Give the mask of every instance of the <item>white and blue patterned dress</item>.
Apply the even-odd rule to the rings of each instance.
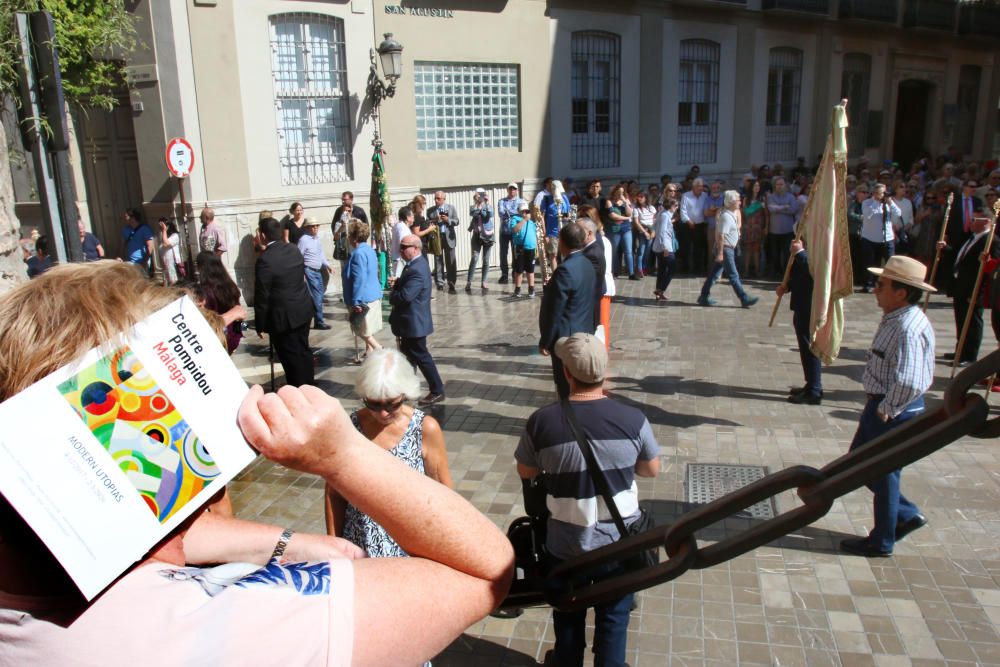
[[[345,512],[343,537],[366,551],[369,557],[404,557],[408,555],[384,529],[367,515],[347,502]],[[388,452],[422,474],[425,473],[422,451],[422,424],[425,413],[415,408],[401,440]],[[360,432],[361,428],[357,410],[350,415],[354,427]]]

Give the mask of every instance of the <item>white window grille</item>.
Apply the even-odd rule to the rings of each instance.
[[[847,132],[849,156],[854,157],[862,155],[867,144],[867,131],[869,108],[869,97],[871,73],[871,57],[864,53],[849,53],[844,56],[842,78],[841,97],[848,100],[847,112],[849,125]]]
[[[414,67],[414,79],[417,143],[418,151],[460,150],[504,148],[520,148],[519,69],[518,65],[438,62],[415,62]]]
[[[679,164],[716,163],[717,149],[719,68],[720,45],[712,41],[700,39],[682,40],[680,47],[679,80],[677,160]]]
[[[278,134],[279,156],[283,185],[295,185],[347,181],[353,178],[351,151],[352,144],[343,20],[334,17],[308,13],[291,13],[272,16],[270,20],[272,66]]]
[[[787,47],[779,47],[770,49],[766,117],[765,162],[795,160],[797,148],[802,65],[803,55],[801,50]]]
[[[956,147],[964,153],[969,154],[973,152],[973,142],[976,120],[976,109],[978,102],[982,68],[977,65],[961,65],[956,102],[958,110],[954,143]]]
[[[571,134],[572,138],[571,155],[572,169],[582,169],[617,167],[620,161],[620,36],[611,33],[592,31],[573,32],[571,39],[571,95]]]

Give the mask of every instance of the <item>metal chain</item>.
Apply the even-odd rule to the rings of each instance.
[[[546,603],[565,611],[577,610],[600,604],[677,578],[690,569],[701,569],[723,563],[811,524],[829,512],[835,500],[924,457],[965,436],[988,438],[1000,436],[1000,416],[988,421],[989,407],[983,397],[969,392],[972,387],[1000,371],[1000,349],[965,369],[946,388],[942,405],[849,452],[820,469],[802,465],[781,470],[682,515],[676,523],[652,529],[565,561],[552,569],[543,585],[529,590],[516,586],[503,607],[515,607]],[[699,547],[696,535],[700,530],[736,515],[750,506],[793,488],[804,504],[712,544]],[[630,571],[577,586],[574,582],[590,582],[586,574],[598,567],[623,562],[648,549],[663,549],[668,557],[657,565]]]

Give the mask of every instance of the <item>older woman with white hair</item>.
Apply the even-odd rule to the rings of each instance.
[[[363,407],[350,415],[351,422],[365,437],[417,471],[452,489],[452,484],[442,429],[434,418],[406,403],[420,397],[420,382],[413,368],[403,355],[394,350],[380,349],[370,353],[359,369],[354,391],[362,399]],[[328,484],[326,490],[326,521],[328,534],[344,538],[365,549],[370,557],[398,557],[407,555],[385,529],[360,510],[349,503]]]
[[[724,194],[724,209],[719,215],[717,220],[715,246],[716,252],[715,261],[704,283],[697,304],[703,306],[711,306],[718,303],[710,297],[710,289],[725,271],[732,287],[742,307],[747,308],[756,303],[759,299],[746,293],[741,283],[735,260],[735,253],[739,243],[740,227],[740,212],[741,196],[736,190],[727,190]]]

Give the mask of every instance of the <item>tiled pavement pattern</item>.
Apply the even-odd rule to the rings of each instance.
[[[1000,664],[1000,486],[997,443],[965,438],[904,471],[903,490],[923,509],[931,524],[898,544],[893,558],[873,560],[839,555],[834,548],[841,538],[864,534],[871,526],[871,493],[862,489],[838,501],[826,517],[794,536],[717,567],[689,574],[641,594],[629,628],[629,663],[635,665],[793,665],[902,666]],[[666,306],[654,303],[652,280],[620,282],[612,313],[611,392],[615,397],[643,408],[661,445],[663,471],[656,480],[641,480],[638,487],[664,520],[683,511],[685,465],[691,461],[767,465],[772,471],[802,463],[818,467],[844,453],[854,431],[864,395],[859,381],[866,351],[880,315],[872,295],[857,294],[846,302],[847,328],[841,359],[824,372],[825,398],[822,406],[793,406],[784,401],[788,387],[803,383],[789,313],[784,302],[773,329],[767,328],[774,284],[749,281],[749,292],[763,297],[755,308],[742,311],[725,283],[715,286],[718,307],[695,307],[700,280],[676,279]],[[447,402],[431,411],[443,423],[456,489],[503,528],[523,511],[512,456],[525,417],[554,397],[549,361],[536,353],[538,300],[513,300],[505,286],[494,285],[488,293],[436,294],[431,348],[447,385]],[[277,468],[260,459],[231,486],[238,515],[307,530],[323,530],[322,485],[318,479]],[[531,665],[542,658],[554,639],[548,610],[532,609],[516,620],[489,618],[473,626],[434,665]],[[333,331],[312,333],[317,352],[319,385],[353,409],[359,404],[352,394],[351,340],[342,307],[328,299]],[[236,357],[248,381],[268,380],[266,350],[251,332]],[[955,346],[950,301],[937,295],[929,312],[937,334],[939,354]],[[940,363],[929,405],[939,402],[949,369]],[[791,491],[777,498],[779,512],[796,506]],[[393,344],[388,328],[378,336],[384,344]]]

